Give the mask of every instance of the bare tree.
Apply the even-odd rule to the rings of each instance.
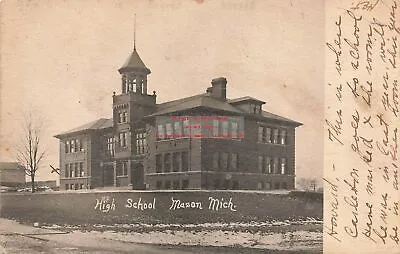
[[[36,116],[31,112],[23,114],[21,125],[21,134],[22,138],[20,143],[16,146],[17,156],[17,161],[23,166],[25,170],[25,174],[29,177],[31,181],[32,193],[35,192],[35,178],[36,174],[39,169],[40,163],[44,158],[46,154],[42,144],[43,122],[36,114]]]

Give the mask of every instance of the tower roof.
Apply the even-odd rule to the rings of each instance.
[[[147,74],[150,74],[150,70],[147,68],[137,52],[135,48],[124,64],[118,71],[121,73],[128,71],[143,71]]]

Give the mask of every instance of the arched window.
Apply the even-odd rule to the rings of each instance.
[[[135,79],[137,78],[133,79],[132,84],[131,91],[137,92],[137,79]]]

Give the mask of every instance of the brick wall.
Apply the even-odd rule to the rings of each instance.
[[[66,189],[65,185],[76,184],[83,184],[87,185],[88,181],[88,176],[90,176],[90,163],[88,159],[88,155],[90,154],[90,136],[86,134],[77,134],[79,135],[69,136],[64,138],[59,142],[60,148],[59,160],[60,162],[60,190],[65,190]],[[66,164],[76,163],[83,162],[84,177],[77,177],[71,178],[66,176]],[[66,142],[72,140],[76,140],[76,139],[80,140],[83,151],[79,151],[72,153],[66,153]]]

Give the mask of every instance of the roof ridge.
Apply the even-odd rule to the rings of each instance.
[[[196,97],[202,97],[206,94],[204,93],[202,94],[198,94],[182,98],[170,101],[169,101],[162,103],[156,105],[159,106],[163,106],[163,104],[166,104],[171,103],[171,104],[175,102],[184,101],[195,98]],[[167,109],[174,106],[175,105],[170,105],[172,106],[167,106],[163,109]]]
[[[56,137],[77,132],[98,129],[102,128],[104,124],[108,121],[112,119],[113,118],[105,118],[103,117],[89,122],[85,124],[83,124],[79,126],[69,130],[56,135],[54,136]]]

